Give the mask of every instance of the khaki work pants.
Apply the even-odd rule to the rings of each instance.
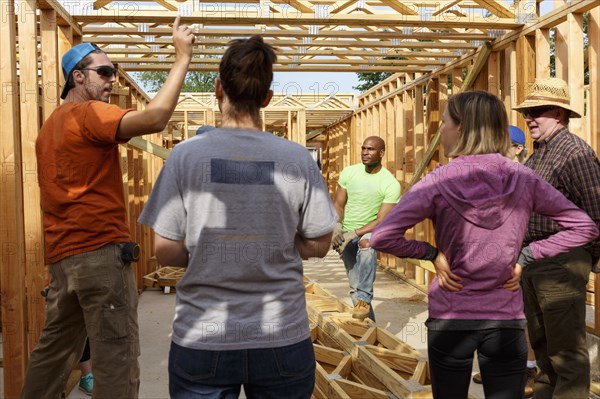
[[[590,369],[589,354],[586,344],[586,287],[591,269],[591,256],[586,250],[579,248],[556,256],[531,263],[523,270],[522,283],[530,342],[536,356],[537,364],[541,371],[536,378],[534,399],[585,399],[589,398],[590,380]]]
[[[50,282],[46,306],[46,322],[36,348],[31,354],[21,395],[21,399],[59,399],[72,369],[80,359],[84,347],[86,336],[89,336],[94,380],[93,399],[134,399],[138,397],[139,385],[139,335],[137,317],[138,295],[132,265],[121,260],[121,244],[109,244],[97,250],[71,256],[49,266]]]

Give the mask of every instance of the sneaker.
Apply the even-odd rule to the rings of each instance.
[[[353,310],[352,315],[353,318],[363,320],[369,316],[370,311],[371,307],[370,304],[362,300],[358,300]]]
[[[88,373],[80,378],[79,386],[79,390],[83,391],[86,395],[92,396],[93,386],[94,381],[93,379],[93,375],[92,373]]]
[[[527,398],[533,397],[534,389],[535,379],[538,373],[536,367],[532,367],[534,368],[527,368],[527,381],[524,390],[524,397]]]
[[[473,374],[472,380],[473,382],[478,384],[482,384],[482,380],[481,373],[479,372],[474,375]]]

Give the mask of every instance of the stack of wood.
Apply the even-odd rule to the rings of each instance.
[[[586,287],[586,301],[587,305],[594,306],[595,300],[595,296],[594,289],[595,285],[596,275],[595,273],[590,273],[588,283]]]
[[[362,321],[352,318],[352,308],[312,281],[305,280],[307,308],[311,325],[311,332],[317,363],[315,390],[312,399],[347,399],[432,398],[428,363],[426,357],[390,332],[377,326],[369,318]]]
[[[170,288],[174,288],[179,281],[183,276],[185,272],[186,268],[180,267],[167,266],[165,267],[161,267],[154,271],[142,277],[144,286],[149,287],[158,287],[165,290],[166,293],[169,292]]]

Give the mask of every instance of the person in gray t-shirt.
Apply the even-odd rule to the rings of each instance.
[[[183,266],[188,268],[176,288],[176,306],[169,363],[170,398],[183,398],[198,392],[214,394],[239,393],[242,384],[247,397],[310,398],[314,384],[315,362],[306,309],[302,259],[326,256],[338,217],[319,169],[306,148],[261,130],[260,111],[271,99],[272,66],[276,59],[273,49],[258,36],[232,41],[220,64],[220,77],[216,82],[215,93],[223,116],[221,126],[178,144],[167,159],[139,221],[151,227],[156,233],[155,255],[162,265]]]

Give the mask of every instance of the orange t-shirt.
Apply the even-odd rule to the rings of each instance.
[[[121,141],[115,138],[121,118],[130,110],[122,109],[117,106],[97,101],[89,101],[84,103],[64,103],[55,110],[43,125],[36,141],[36,152],[45,237],[46,263],[54,263],[68,256],[94,250],[110,243],[121,243],[131,241],[125,204],[118,146]]]

